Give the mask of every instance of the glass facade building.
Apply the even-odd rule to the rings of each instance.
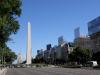
[[[80,28],[79,27],[75,29],[74,32],[75,39],[80,37]]]
[[[97,17],[97,18],[93,20],[88,23],[88,34],[90,35],[94,34],[98,32],[100,32],[100,17]]]
[[[93,52],[97,52],[100,51],[100,17],[97,17],[97,18],[93,20],[88,23],[88,33],[92,41],[92,48]]]

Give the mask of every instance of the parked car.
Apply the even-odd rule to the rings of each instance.
[[[98,66],[97,61],[88,61],[86,64],[87,67],[93,67]]]

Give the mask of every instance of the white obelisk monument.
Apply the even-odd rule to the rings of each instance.
[[[31,51],[32,53],[31,48],[31,25],[29,21],[28,24],[28,28],[27,41],[27,45],[26,58],[26,63],[27,65],[31,64]]]

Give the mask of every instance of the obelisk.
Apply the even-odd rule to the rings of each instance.
[[[31,48],[31,25],[29,21],[28,24],[28,28],[27,41],[27,45],[26,58],[26,63],[27,65],[31,64],[31,51],[32,53]]]

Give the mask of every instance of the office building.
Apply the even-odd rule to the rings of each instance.
[[[50,50],[52,48],[51,44],[48,44],[47,46],[47,50]]]
[[[93,52],[97,52],[100,51],[100,17],[97,17],[97,18],[93,20],[88,23],[88,34],[90,37],[92,41],[92,46]]]
[[[91,41],[89,37],[87,36],[82,36],[78,38],[77,37],[74,41],[74,45],[76,47],[74,48],[79,47],[83,49],[91,49]]]
[[[17,64],[21,64],[22,62],[22,57],[21,53],[19,53],[17,59]]]
[[[58,39],[58,46],[61,45],[63,45],[65,42],[63,38],[63,36],[60,36]]]
[[[37,50],[37,54],[36,58],[39,59],[40,59],[44,57],[44,53],[43,49],[39,49],[41,50]]]
[[[79,37],[80,37],[80,28],[78,26],[74,31],[74,33],[75,39]]]

